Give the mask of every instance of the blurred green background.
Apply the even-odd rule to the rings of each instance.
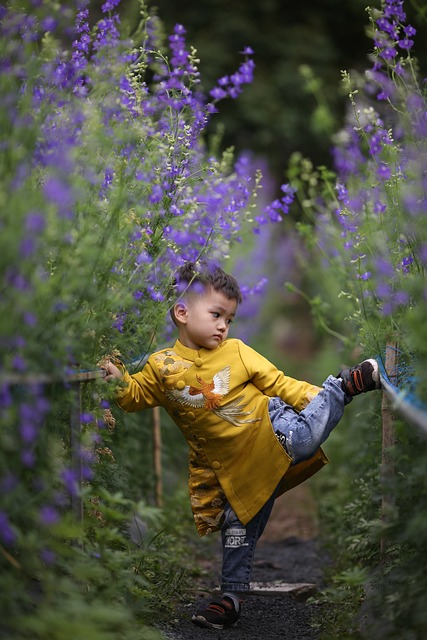
[[[232,145],[239,151],[248,149],[266,160],[273,178],[280,182],[287,168],[290,155],[297,150],[311,158],[315,164],[330,164],[330,135],[339,129],[349,102],[341,90],[340,70],[364,71],[368,66],[367,57],[374,47],[367,31],[369,21],[366,6],[380,8],[380,0],[307,0],[298,3],[287,0],[268,0],[252,3],[241,0],[155,0],[149,0],[148,7],[156,9],[168,35],[176,23],[182,23],[187,30],[187,43],[194,46],[199,54],[201,76],[204,88],[210,91],[218,78],[235,71],[241,58],[237,53],[249,45],[255,52],[255,80],[237,100],[227,100],[221,103],[219,118],[214,119],[213,127],[217,127],[219,120],[224,127],[224,146]],[[413,0],[405,3],[408,21],[417,28],[415,51],[419,58],[422,69],[427,70],[427,5]],[[139,8],[136,0],[126,0],[121,8],[122,22],[132,27],[138,23]],[[315,96],[307,90],[307,83],[301,75],[301,68],[305,65],[311,68],[316,79]]]

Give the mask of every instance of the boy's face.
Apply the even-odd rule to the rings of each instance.
[[[201,348],[214,349],[228,336],[230,325],[236,313],[238,301],[229,299],[221,293],[210,289],[201,295],[191,296],[175,305],[175,317],[178,325],[180,342],[186,347],[197,350]]]

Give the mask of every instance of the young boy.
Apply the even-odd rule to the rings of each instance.
[[[255,548],[268,520],[276,497],[306,479],[328,462],[320,447],[342,416],[345,405],[357,394],[380,388],[378,365],[375,360],[367,360],[352,368],[341,371],[338,377],[329,376],[321,388],[287,376],[262,356],[238,339],[226,339],[242,297],[237,281],[218,267],[199,266],[189,263],[178,270],[175,284],[177,297],[171,313],[178,330],[178,339],[173,347],[153,353],[141,371],[133,375],[111,363],[105,364],[106,380],[121,379],[124,386],[118,391],[117,402],[121,408],[130,412],[162,405],[181,430],[189,446],[189,487],[192,509],[199,535],[221,530],[223,554],[221,582],[222,596],[196,613],[192,619],[198,625],[218,629],[234,626],[239,618],[241,607],[239,596],[249,589]]]

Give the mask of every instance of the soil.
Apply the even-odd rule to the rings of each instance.
[[[323,572],[327,559],[318,539],[315,506],[307,483],[278,498],[265,531],[257,546],[252,578],[255,583],[308,583],[315,585],[312,589],[291,595],[287,593],[269,593],[245,595],[242,604],[242,613],[237,626],[220,631],[198,627],[190,621],[192,614],[202,605],[209,602],[212,598],[220,570],[221,551],[219,534],[212,548],[212,556],[203,560],[203,576],[198,579],[197,587],[180,615],[161,631],[167,640],[202,640],[226,636],[232,640],[268,640],[278,638],[282,640],[318,640],[320,632],[318,626],[312,625],[319,622],[319,606],[306,601],[323,583]]]

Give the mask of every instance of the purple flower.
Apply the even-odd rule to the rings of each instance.
[[[39,212],[31,212],[27,214],[25,221],[25,229],[31,233],[38,234],[45,230],[46,223],[45,216]]]
[[[149,294],[149,295],[152,300],[161,302],[165,299],[163,295],[160,291],[156,290],[151,285],[146,288]]]
[[[381,162],[377,170],[377,176],[382,180],[389,180],[391,177],[391,172],[390,167],[386,164],[387,163]]]
[[[183,209],[182,209],[178,207],[174,204],[173,203],[170,207],[170,212],[175,216],[179,216],[183,214],[184,213]]]
[[[420,250],[420,258],[424,266],[427,267],[427,243],[423,243]]]
[[[408,273],[410,270],[410,266],[414,261],[414,260],[413,256],[406,256],[408,257],[404,257],[401,262],[402,270],[404,273]]]
[[[162,188],[159,184],[155,184],[153,185],[152,186],[151,193],[149,197],[149,201],[154,204],[159,203],[162,199],[164,195]]]
[[[101,8],[103,13],[106,13],[114,10],[116,6],[120,3],[121,0],[107,0],[102,6]]]
[[[280,188],[281,188],[287,199],[286,202],[291,203],[294,199],[294,197],[296,192],[296,188],[293,186],[289,184],[282,184]]]
[[[117,14],[113,14],[112,18],[105,18],[100,20],[97,25],[98,30],[96,39],[93,44],[94,50],[98,51],[105,47],[112,47],[118,42],[119,38],[119,33],[115,23],[119,22],[119,18]]]
[[[59,521],[59,516],[58,512],[55,508],[50,505],[43,505],[39,511],[39,519],[42,524],[46,526],[51,526],[55,524]]]
[[[410,299],[408,292],[403,290],[395,293],[393,301],[396,305],[407,305]]]
[[[395,275],[395,270],[392,264],[387,260],[379,256],[376,261],[376,267],[377,273],[388,278],[393,278]]]
[[[119,333],[123,333],[125,321],[126,321],[127,315],[125,312],[122,312],[117,314],[116,318],[112,324],[112,327],[116,329]]]
[[[30,312],[25,312],[23,318],[26,325],[29,326],[34,327],[37,323],[37,318],[34,313]]]
[[[26,370],[27,366],[27,364],[23,356],[16,354],[13,358],[12,365],[15,370],[22,372]]]
[[[41,550],[40,556],[42,561],[47,565],[52,565],[55,563],[56,559],[56,553],[52,550],[48,548],[46,548]]]
[[[376,200],[378,201],[375,201],[373,209],[374,213],[384,213],[386,210],[386,205],[381,202],[382,201]]]
[[[55,176],[50,176],[46,181],[44,188],[44,194],[49,201],[58,207],[60,215],[64,217],[70,217],[70,210],[74,202],[74,200],[70,186],[60,179]]]
[[[391,46],[386,46],[380,50],[379,55],[386,60],[390,61],[390,60],[394,59],[397,55],[397,51],[395,47]]]
[[[20,456],[22,464],[27,468],[30,469],[34,467],[36,461],[36,457],[35,456],[34,451],[28,449],[22,451]]]
[[[376,20],[376,23],[380,30],[388,34],[393,40],[397,38],[398,34],[398,31],[395,25],[390,23],[384,16],[383,16]]]
[[[4,409],[11,406],[12,402],[12,398],[11,391],[9,385],[5,384],[1,384],[0,387],[0,408]]]
[[[135,260],[135,264],[139,266],[145,264],[150,264],[152,260],[150,256],[146,250],[142,250],[138,255]]]
[[[384,16],[390,19],[394,19],[399,22],[404,22],[406,19],[406,14],[403,9],[403,0],[385,0],[384,7]]]
[[[41,27],[44,32],[50,32],[54,31],[58,24],[57,20],[51,16],[48,16],[42,20],[41,23]]]
[[[32,444],[36,440],[38,431],[36,425],[26,422],[20,426],[20,433],[22,441],[26,444]]]
[[[82,479],[86,481],[89,481],[93,479],[94,473],[90,466],[82,466]]]
[[[0,537],[5,545],[9,546],[13,545],[17,538],[16,534],[12,528],[7,514],[3,511],[0,511]]]
[[[412,39],[408,38],[404,38],[398,41],[398,43],[399,47],[405,50],[407,50],[411,49],[414,44],[414,42]]]
[[[112,184],[114,176],[114,172],[111,168],[107,168],[104,173],[104,177],[103,182],[101,187],[100,196],[104,197],[109,186]]]
[[[224,98],[228,95],[226,91],[220,87],[214,87],[209,93],[210,96],[215,100],[220,100]]]
[[[71,496],[77,496],[78,492],[78,481],[76,473],[70,468],[64,468],[60,475],[66,489]]]

